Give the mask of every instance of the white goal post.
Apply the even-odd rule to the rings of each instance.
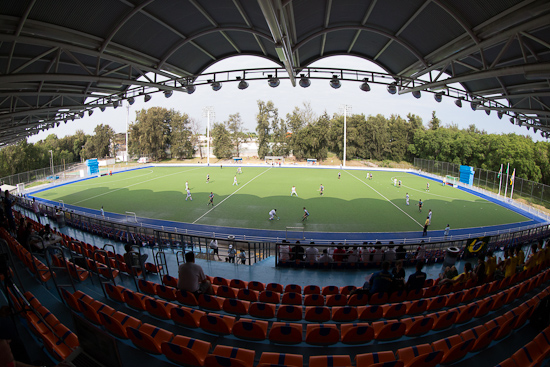
[[[443,184],[445,185],[449,185],[456,188],[457,186],[458,188],[459,181],[459,177],[455,177],[450,175],[448,175],[443,178]]]

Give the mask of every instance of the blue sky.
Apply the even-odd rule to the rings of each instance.
[[[411,94],[399,95],[389,95],[385,86],[371,84],[371,92],[360,91],[358,82],[342,82],[341,88],[335,90],[329,86],[328,80],[312,80],[310,88],[292,87],[290,80],[283,80],[277,88],[268,87],[267,81],[250,81],[248,89],[239,90],[236,83],[225,83],[220,91],[215,92],[207,85],[197,87],[195,93],[191,95],[175,92],[171,98],[166,98],[160,93],[154,94],[152,99],[146,104],[140,96],[130,108],[130,122],[134,121],[136,111],[156,106],[171,108],[187,114],[201,125],[203,132],[206,125],[206,117],[203,117],[203,107],[213,106],[216,122],[226,121],[230,114],[240,113],[246,130],[254,131],[256,126],[257,100],[273,101],[279,112],[279,117],[283,118],[297,106],[302,106],[303,102],[309,102],[317,115],[339,113],[343,104],[350,105],[353,114],[375,115],[380,114],[387,116],[395,114],[405,117],[409,113],[419,115],[426,126],[434,110],[444,125],[453,123],[464,129],[474,123],[478,129],[493,133],[513,133],[530,136],[535,140],[543,140],[540,135],[521,127],[511,124],[506,116],[500,121],[494,112],[488,117],[484,111],[472,111],[468,102],[461,109],[454,105],[454,99],[444,97],[440,104],[435,101],[432,94],[424,93],[420,99],[415,99]],[[80,128],[87,134],[92,134],[95,126],[102,123],[110,125],[116,132],[126,132],[126,108],[116,108],[109,108],[103,113],[96,109],[93,115],[79,119],[30,137],[29,142],[35,142],[53,133],[61,137],[72,134]],[[238,56],[220,61],[204,72],[278,66],[270,61],[262,58],[249,56]],[[332,67],[384,72],[378,66],[368,61],[350,56],[336,56],[323,59],[311,65],[318,67]]]

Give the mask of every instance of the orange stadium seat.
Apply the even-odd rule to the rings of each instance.
[[[455,322],[459,313],[455,310],[451,310],[449,311],[442,311],[430,314],[429,316],[434,318],[434,324],[432,328],[434,330],[442,330],[451,327]]]
[[[341,307],[337,306],[332,308],[332,320],[336,322],[351,322],[357,320],[358,316],[358,312],[356,307],[345,306]]]
[[[164,276],[163,274],[162,281],[165,286],[167,286],[177,288],[177,285],[178,279],[167,274],[165,274]]]
[[[265,290],[268,291],[279,293],[283,293],[283,289],[284,290],[282,285],[277,283],[269,283],[265,286]]]
[[[432,298],[432,299],[428,301],[427,310],[427,311],[431,311],[440,310],[445,307],[447,300],[447,296],[437,296]]]
[[[66,359],[73,351],[73,349],[79,346],[78,337],[65,326],[63,324],[59,324],[53,327],[55,334],[50,331],[42,335],[42,339],[47,350],[56,360],[60,362]]]
[[[254,291],[261,292],[265,290],[265,284],[257,281],[249,281],[248,284],[247,288]]]
[[[296,367],[303,367],[303,355],[293,354],[278,353],[268,352],[263,352],[260,358],[259,363],[257,367],[283,366]]]
[[[522,366],[518,366],[512,358],[508,358],[496,365],[495,367],[524,367]]]
[[[406,347],[397,350],[397,358],[403,361],[406,367],[416,366],[429,367],[435,367],[443,357],[443,352],[439,351],[435,353],[437,353],[438,357],[434,356],[432,347],[428,344],[421,344],[419,345]]]
[[[113,300],[121,303],[125,303],[123,292],[127,289],[126,288],[121,286],[116,286],[109,283],[105,283],[105,290],[109,298]]]
[[[221,311],[223,307],[223,303],[225,299],[221,297],[212,296],[207,294],[199,294],[198,298],[197,298],[199,305],[200,308],[212,311]]]
[[[385,292],[381,292],[383,293],[377,293],[370,295],[369,300],[369,304],[374,305],[383,305],[388,303],[389,299],[389,294]]]
[[[396,291],[391,293],[389,299],[389,303],[402,303],[406,301],[407,299],[407,295],[406,291],[402,290],[398,291]]]
[[[368,295],[364,293],[360,293],[358,294],[354,294],[348,297],[348,305],[351,306],[364,306],[368,304]]]
[[[250,305],[250,302],[237,299],[232,299],[226,298],[223,304],[223,310],[228,313],[238,315],[244,315],[248,314],[248,310]]]
[[[170,301],[177,301],[176,294],[177,289],[174,287],[157,284],[155,285],[155,290],[157,295],[165,300]]]
[[[326,296],[326,306],[332,307],[335,306],[343,306],[347,305],[347,297],[346,295],[338,294],[333,294]]]
[[[357,289],[357,287],[352,285],[350,285],[346,286],[340,287],[340,294],[347,295],[348,295],[353,291]]]
[[[383,310],[382,306],[376,305],[370,305],[368,306],[361,306],[357,307],[358,313],[358,318],[359,320],[368,321],[373,321],[380,320],[383,316]]]
[[[203,330],[214,334],[221,335],[230,335],[235,322],[235,318],[231,316],[215,314],[216,313],[211,313],[202,316],[200,320],[200,326]]]
[[[308,285],[303,288],[303,294],[306,295],[319,295],[321,294],[321,290],[319,286],[315,285]]]
[[[339,342],[340,338],[340,332],[335,324],[308,324],[306,331],[306,343],[314,345],[331,345]]]
[[[399,320],[404,323],[406,327],[405,335],[409,337],[414,337],[422,335],[427,333],[432,330],[434,320],[432,317],[422,316],[414,317]]]
[[[222,277],[214,277],[212,281],[213,286],[214,285],[223,286],[223,285],[228,286],[230,285],[230,281],[229,280]]]
[[[237,348],[221,345],[217,345],[212,353],[206,357],[204,367],[252,367],[254,363],[255,351],[242,348]]]
[[[176,335],[171,342],[165,342],[161,344],[161,351],[169,360],[181,365],[188,365],[198,367],[203,366],[206,358],[211,347],[211,343],[204,341],[180,335]]]
[[[445,365],[454,363],[462,359],[472,348],[474,343],[474,339],[468,339],[464,340],[458,335],[453,335],[443,339],[441,339],[431,343],[434,350],[435,351],[441,350],[444,354],[440,363]]]
[[[253,302],[255,303],[251,303],[248,311],[249,315],[254,317],[267,319],[274,318],[275,316],[275,312],[276,308],[275,305],[267,303],[257,302]]]
[[[139,310],[144,311],[146,310],[146,306],[145,302],[149,299],[154,299],[151,297],[137,292],[133,292],[129,290],[125,290],[123,294],[124,295],[125,303],[130,307]]]
[[[298,305],[302,305],[302,297],[300,293],[291,292],[287,292],[282,295],[281,303],[283,304]]]
[[[183,290],[177,290],[176,293],[176,300],[181,304],[193,307],[195,307],[199,306],[199,305],[198,301],[193,293]]]
[[[548,353],[546,353],[540,349],[540,347],[533,341],[528,343],[513,354],[511,357],[515,362],[518,366],[525,367],[539,367],[546,358]]]
[[[471,351],[474,352],[480,351],[488,346],[494,338],[499,328],[494,327],[488,330],[484,325],[479,325],[472,328],[463,331],[460,335],[463,340],[474,339],[474,343],[472,344]]]
[[[238,289],[223,285],[217,288],[216,295],[219,297],[230,298],[232,299],[237,298]]]
[[[325,306],[309,306],[305,308],[305,313],[304,320],[311,322],[325,322],[330,321],[331,317],[331,312],[329,308]]]
[[[233,335],[241,339],[250,340],[254,340],[258,341],[265,340],[267,336],[268,322],[260,320],[254,320],[241,318],[240,320],[236,321],[233,326],[232,331]]]
[[[78,302],[81,310],[86,319],[91,322],[97,325],[102,325],[102,320],[98,313],[100,311],[108,315],[111,315],[115,313],[115,310],[112,308],[99,301],[95,301],[95,300],[88,304],[83,301],[79,298]]]
[[[74,294],[69,292],[69,291],[64,288],[60,287],[61,294],[66,303],[69,307],[75,311],[80,312],[81,312],[80,306],[77,300],[81,300],[86,303],[90,303],[94,300],[89,296],[80,291],[78,291],[74,292]]]
[[[479,318],[484,316],[489,312],[490,312],[493,306],[494,300],[491,298],[486,298],[476,301],[475,303],[478,307],[474,317]]]
[[[404,334],[406,328],[404,323],[397,321],[379,321],[371,323],[375,333],[375,340],[393,340],[401,338]]]
[[[305,295],[304,300],[303,302],[305,306],[324,306],[325,304],[325,300],[323,296],[319,294],[309,294]]]
[[[280,305],[277,311],[277,316],[276,314],[277,319],[289,321],[297,321],[302,320],[302,317],[303,309],[301,306],[287,305]]]
[[[349,355],[324,355],[322,356],[310,356],[309,363],[309,367],[351,367],[351,359]]]
[[[232,279],[229,286],[233,288],[242,289],[246,289],[248,285],[248,282],[237,279]]]
[[[171,318],[171,309],[178,307],[174,304],[163,300],[151,299],[147,299],[145,303],[146,307],[146,311],[150,314],[161,319],[168,320]]]
[[[325,296],[340,294],[340,291],[339,287],[335,286],[325,286],[322,288],[322,292],[321,294]]]
[[[367,323],[355,323],[351,324],[341,324],[341,341],[346,344],[364,344],[370,342],[374,337],[374,329]]]
[[[457,310],[458,314],[457,318],[455,322],[456,324],[460,324],[468,322],[472,319],[477,311],[478,307],[476,303],[473,304],[465,305],[457,307],[455,310]]]
[[[406,305],[405,305],[401,303],[393,303],[395,304],[390,304],[382,306],[383,310],[383,314],[384,318],[389,319],[394,319],[402,317],[406,312]]]
[[[381,363],[392,362],[396,361],[395,354],[391,351],[380,351],[382,352],[377,352],[361,354],[357,354],[355,358],[356,364],[357,367],[369,367],[375,365],[377,365]]]
[[[207,314],[203,311],[189,308],[185,307],[175,307],[170,310],[171,319],[177,324],[188,327],[194,328],[198,328],[200,325],[200,319]]]
[[[280,293],[275,292],[268,290],[264,291],[262,291],[259,296],[259,301],[265,303],[272,303],[276,304],[280,303]],[[274,283],[269,283],[272,284]]]
[[[302,293],[302,288],[300,285],[294,284],[287,284],[284,289],[284,293],[290,293],[292,292],[300,294]]]
[[[254,290],[248,289],[239,289],[237,296],[238,299],[243,300],[250,302],[257,302],[259,298],[259,292]]]
[[[269,340],[276,343],[285,344],[298,344],[302,342],[302,334],[303,332],[301,324],[293,323],[273,322],[270,330],[268,336]]]
[[[138,330],[142,323],[141,321],[122,312],[117,311],[111,315],[108,315],[100,311],[99,314],[102,319],[102,324],[106,328],[108,332],[117,337],[123,339],[128,339],[127,327],[131,326]]]
[[[453,307],[461,303],[462,301],[463,295],[464,297],[465,292],[461,291],[460,292],[450,293],[452,294],[448,295],[446,304],[444,306],[448,308]]]
[[[127,328],[128,337],[136,347],[153,354],[162,354],[161,345],[165,342],[170,342],[174,337],[173,333],[150,324],[145,323],[140,326],[139,329],[129,326]]]

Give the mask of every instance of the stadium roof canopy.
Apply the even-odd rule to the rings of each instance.
[[[461,98],[479,109],[492,110],[512,116],[512,122],[539,129],[545,134],[550,131],[550,0],[213,0],[1,0],[0,5],[0,145],[10,144],[60,122],[81,117],[94,108],[112,106],[125,99],[154,90],[169,93],[174,90],[192,91],[190,87],[210,65],[234,55],[256,55],[276,62],[284,69],[293,86],[312,62],[331,55],[353,55],[372,61],[391,75],[399,93],[427,91],[451,94],[448,87],[459,82],[466,92]]]

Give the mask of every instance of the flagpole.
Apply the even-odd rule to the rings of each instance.
[[[510,199],[514,198],[513,197],[513,195],[515,180],[515,168],[512,175],[512,183],[511,192]]]
[[[499,187],[498,196],[500,196],[501,191],[502,175],[503,168],[503,164],[501,164],[501,167],[499,173]]]
[[[507,163],[507,170],[506,172],[507,176],[506,180],[505,191],[504,198],[506,198],[507,194],[507,189],[508,183],[507,185],[509,178],[509,163]]]

